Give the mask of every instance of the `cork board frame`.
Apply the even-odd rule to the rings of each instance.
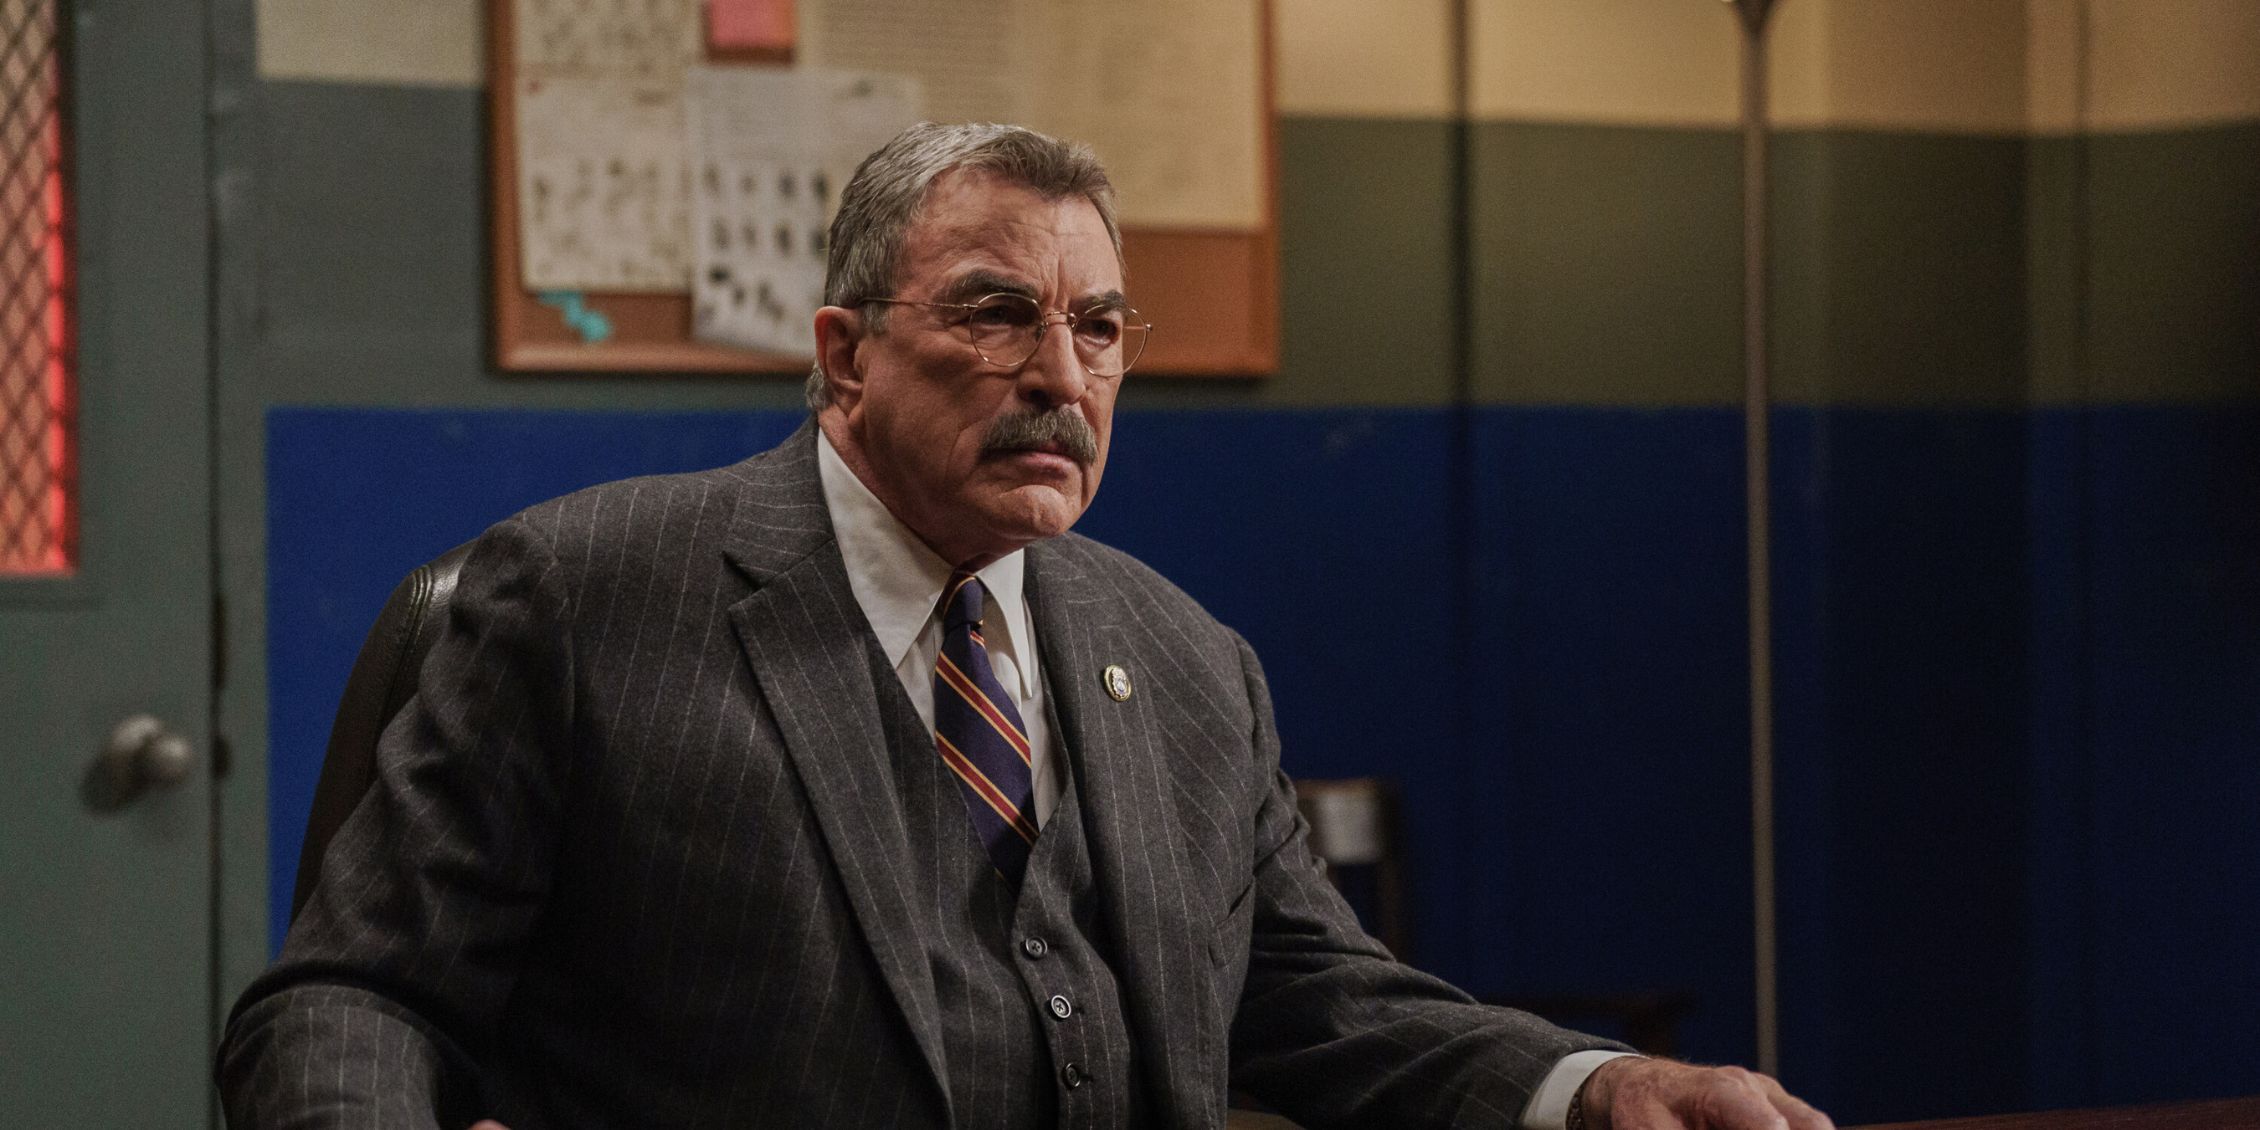
[[[810,357],[706,344],[692,339],[689,293],[585,292],[585,308],[602,314],[610,324],[611,335],[601,342],[584,342],[559,308],[544,303],[522,281],[517,193],[516,62],[511,0],[489,0],[489,169],[493,355],[495,367],[509,372],[788,375],[800,378],[810,369]],[[1258,55],[1249,65],[1260,68],[1262,209],[1259,227],[1251,232],[1126,226],[1123,235],[1129,294],[1156,330],[1137,371],[1140,376],[1253,377],[1274,373],[1278,360],[1277,147],[1272,0],[1258,0]],[[743,55],[716,57],[716,61],[747,62]]]

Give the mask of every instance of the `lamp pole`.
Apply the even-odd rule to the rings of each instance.
[[[1725,0],[1735,10],[1742,33],[1741,96],[1744,304],[1746,535],[1750,680],[1750,755],[1753,868],[1755,1008],[1758,1070],[1779,1075],[1779,1021],[1774,823],[1774,765],[1772,619],[1770,563],[1770,394],[1768,357],[1767,136],[1768,132],[1766,22],[1777,0]]]

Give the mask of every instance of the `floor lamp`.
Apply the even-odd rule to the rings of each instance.
[[[1779,1075],[1779,1013],[1776,946],[1772,620],[1770,561],[1770,393],[1767,342],[1768,283],[1767,246],[1767,93],[1766,24],[1777,0],[1724,0],[1734,8],[1742,34],[1741,67],[1742,198],[1743,208],[1746,509],[1751,742],[1750,747],[1753,867],[1756,1045],[1759,1071]]]

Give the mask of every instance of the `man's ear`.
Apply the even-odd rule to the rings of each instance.
[[[833,403],[844,408],[852,407],[862,393],[862,379],[856,356],[866,328],[858,311],[836,306],[823,306],[815,313],[816,360],[825,377]]]

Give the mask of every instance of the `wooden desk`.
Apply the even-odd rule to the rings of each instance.
[[[1857,1130],[2260,1130],[2260,1096],[2244,1098],[2128,1107],[2040,1112],[1874,1125]],[[1236,1110],[1229,1112],[1227,1125],[1230,1130],[1291,1130],[1294,1124],[1277,1116]]]
[[[1227,1130],[1301,1130],[1296,1124],[1278,1115],[1235,1109],[1227,1111]]]
[[[2260,1096],[2242,1098],[2140,1106],[2027,1113],[1888,1124],[1861,1128],[1865,1130],[2260,1130]]]

